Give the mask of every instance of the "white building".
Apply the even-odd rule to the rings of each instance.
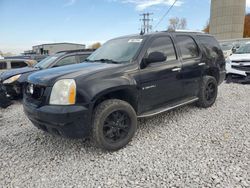
[[[44,44],[33,46],[32,49],[33,53],[41,55],[46,54],[51,55],[49,54],[54,54],[58,52],[63,51],[76,50],[85,49],[86,47],[87,46],[82,44],[68,43],[52,43],[48,44]]]

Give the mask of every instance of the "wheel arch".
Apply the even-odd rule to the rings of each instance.
[[[135,86],[121,86],[117,87],[111,88],[105,90],[100,93],[97,94],[92,100],[93,104],[93,108],[94,108],[99,104],[104,101],[108,99],[118,99],[127,102],[134,108],[135,112],[137,112],[138,96],[137,91]]]
[[[219,83],[220,77],[220,72],[218,68],[216,67],[211,67],[207,69],[206,69],[203,76],[211,76],[215,78],[217,82],[218,83]]]

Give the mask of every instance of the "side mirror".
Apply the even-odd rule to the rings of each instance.
[[[167,57],[161,52],[151,52],[148,56],[148,57],[143,59],[143,68],[144,68],[148,65],[152,63],[163,62],[167,60]]]
[[[238,50],[235,48],[234,48],[232,49],[232,53],[234,53]]]

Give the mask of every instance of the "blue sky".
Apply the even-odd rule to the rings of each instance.
[[[104,42],[109,39],[119,36],[128,34],[139,33],[140,27],[139,14],[145,12],[154,12],[152,25],[154,26],[170,6],[174,0],[0,0],[0,50],[4,52],[12,52],[17,53],[31,49],[31,46],[43,43],[54,42],[74,42],[88,44],[99,41]],[[168,19],[172,17],[183,17],[187,19],[187,28],[193,30],[201,30],[209,19],[210,9],[210,0],[180,0],[158,27],[153,29],[162,30],[166,30],[168,23]],[[250,7],[249,0],[247,0],[249,7]]]

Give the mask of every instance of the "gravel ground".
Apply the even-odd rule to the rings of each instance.
[[[33,127],[23,113],[21,104],[17,102],[6,110],[0,109],[0,142],[0,187],[119,187],[250,187],[250,85],[224,84],[220,86],[218,99],[215,105],[208,109],[200,109],[190,105],[151,118],[139,120],[139,129],[133,141],[125,148],[117,152],[109,153],[95,148],[90,141],[66,139],[49,135]]]

